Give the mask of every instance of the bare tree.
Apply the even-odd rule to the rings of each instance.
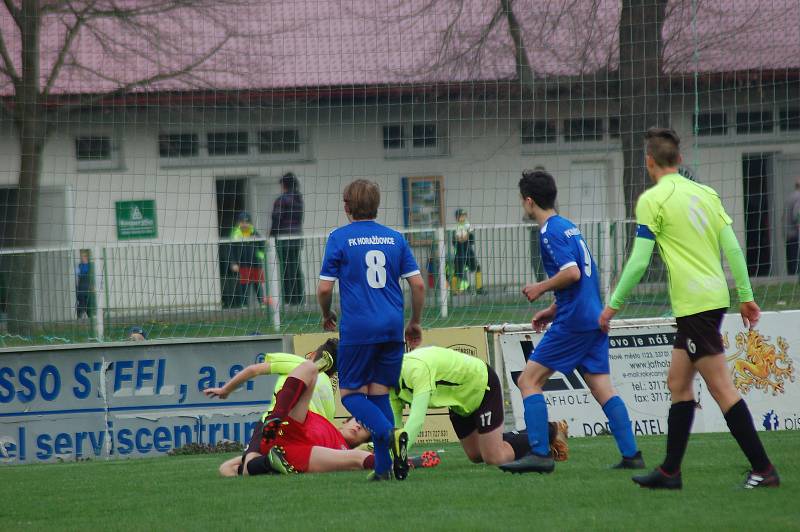
[[[609,103],[609,112],[618,107],[624,164],[623,187],[626,217],[633,217],[636,199],[649,183],[644,166],[643,135],[649,126],[669,125],[669,74],[674,71],[687,71],[699,54],[709,49],[734,48],[741,33],[757,31],[765,26],[750,23],[760,12],[759,6],[737,6],[736,16],[721,24],[705,24],[701,37],[693,35],[693,21],[700,16],[712,21],[723,16],[727,4],[707,0],[556,0],[496,0],[492,2],[473,0],[402,0],[395,19],[429,17],[438,29],[438,42],[431,60],[422,69],[409,73],[415,77],[427,71],[485,79],[488,70],[513,52],[516,80],[525,100],[547,98],[546,89],[557,87],[585,97],[605,97]],[[537,70],[543,63],[544,56],[554,71]],[[664,30],[666,20],[673,22],[667,35]]]
[[[20,146],[20,158],[16,218],[10,240],[14,248],[31,248],[36,245],[37,205],[45,144],[54,127],[71,111],[99,104],[105,99],[138,90],[157,88],[163,83],[178,82],[185,88],[208,86],[201,73],[210,66],[209,61],[235,34],[226,21],[226,13],[232,3],[206,0],[3,0],[5,13],[0,14],[7,22],[0,24],[0,86],[11,87],[11,96],[2,100],[5,112],[11,117]],[[12,255],[9,267],[8,314],[10,331],[28,335],[33,327],[32,272],[35,260],[30,252]],[[92,89],[86,92],[59,90],[65,72],[84,81]],[[192,35],[187,20],[202,20],[208,36]],[[96,50],[95,55],[85,53],[87,49]],[[43,37],[47,45],[43,51]]]
[[[645,154],[643,136],[650,126],[667,126],[669,120],[668,99],[664,98],[667,86],[664,82],[663,28],[668,0],[623,0],[619,29],[619,94],[620,128],[624,162],[623,189],[627,218],[633,218],[636,200],[649,183],[644,163]]]

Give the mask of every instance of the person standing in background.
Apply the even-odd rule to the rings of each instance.
[[[795,178],[795,190],[786,200],[785,212],[786,220],[785,225],[787,274],[793,276],[798,274],[798,266],[800,263],[800,177]]]
[[[76,302],[77,318],[89,317],[90,298],[92,289],[92,270],[90,262],[90,258],[88,250],[81,250],[80,255],[80,263],[75,267],[76,290]]]
[[[243,210],[236,217],[236,224],[231,232],[230,238],[233,242],[232,247],[230,268],[232,272],[238,273],[239,279],[237,306],[244,307],[248,305],[250,285],[255,285],[256,293],[259,303],[263,304],[267,303],[264,268],[264,261],[265,257],[263,241],[255,241],[262,236],[256,231],[249,213]]]
[[[301,238],[291,238],[285,239],[280,237],[301,235],[304,215],[304,205],[297,178],[294,173],[288,172],[280,178],[281,194],[274,202],[272,213],[272,224],[269,235],[276,238],[276,250],[280,267],[283,298],[284,303],[290,305],[302,305],[304,301],[304,289],[303,274],[300,262],[300,253],[303,243]]]
[[[475,243],[474,229],[472,228],[467,216],[467,210],[460,208],[455,211],[456,227],[453,233],[452,241],[454,248],[454,277],[451,282],[452,288],[456,293],[466,291],[470,287],[469,278],[469,271],[475,272],[475,287],[477,293],[482,293],[482,276],[481,269],[477,261],[474,247]]]

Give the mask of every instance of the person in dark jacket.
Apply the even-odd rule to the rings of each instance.
[[[291,171],[281,177],[280,181],[282,193],[274,202],[272,214],[272,223],[270,235],[276,238],[276,250],[280,266],[283,300],[285,304],[294,305],[302,305],[304,301],[304,289],[303,274],[300,261],[300,254],[303,243],[301,238],[304,213],[303,197],[300,192],[298,179]]]

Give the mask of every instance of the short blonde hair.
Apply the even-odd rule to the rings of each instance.
[[[346,186],[343,192],[343,198],[349,213],[354,220],[365,220],[376,219],[378,208],[380,204],[380,191],[377,183],[363,179],[357,179]]]

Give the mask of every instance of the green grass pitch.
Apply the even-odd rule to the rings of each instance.
[[[617,456],[611,437],[571,439],[570,461],[559,464],[553,475],[510,475],[488,466],[470,464],[457,445],[446,445],[439,468],[413,471],[406,482],[375,484],[366,482],[364,472],[317,475],[223,479],[217,476],[217,465],[231,455],[204,455],[148,459],[0,467],[0,530],[289,530],[532,530],[692,530],[758,530],[763,531],[800,530],[800,432],[761,433],[766,445],[783,478],[780,489],[750,490],[739,489],[747,464],[729,434],[692,435],[684,466],[684,489],[679,492],[657,492],[640,489],[630,481],[630,472],[607,470]],[[663,455],[664,437],[644,437],[639,440],[646,458],[654,466]]]

